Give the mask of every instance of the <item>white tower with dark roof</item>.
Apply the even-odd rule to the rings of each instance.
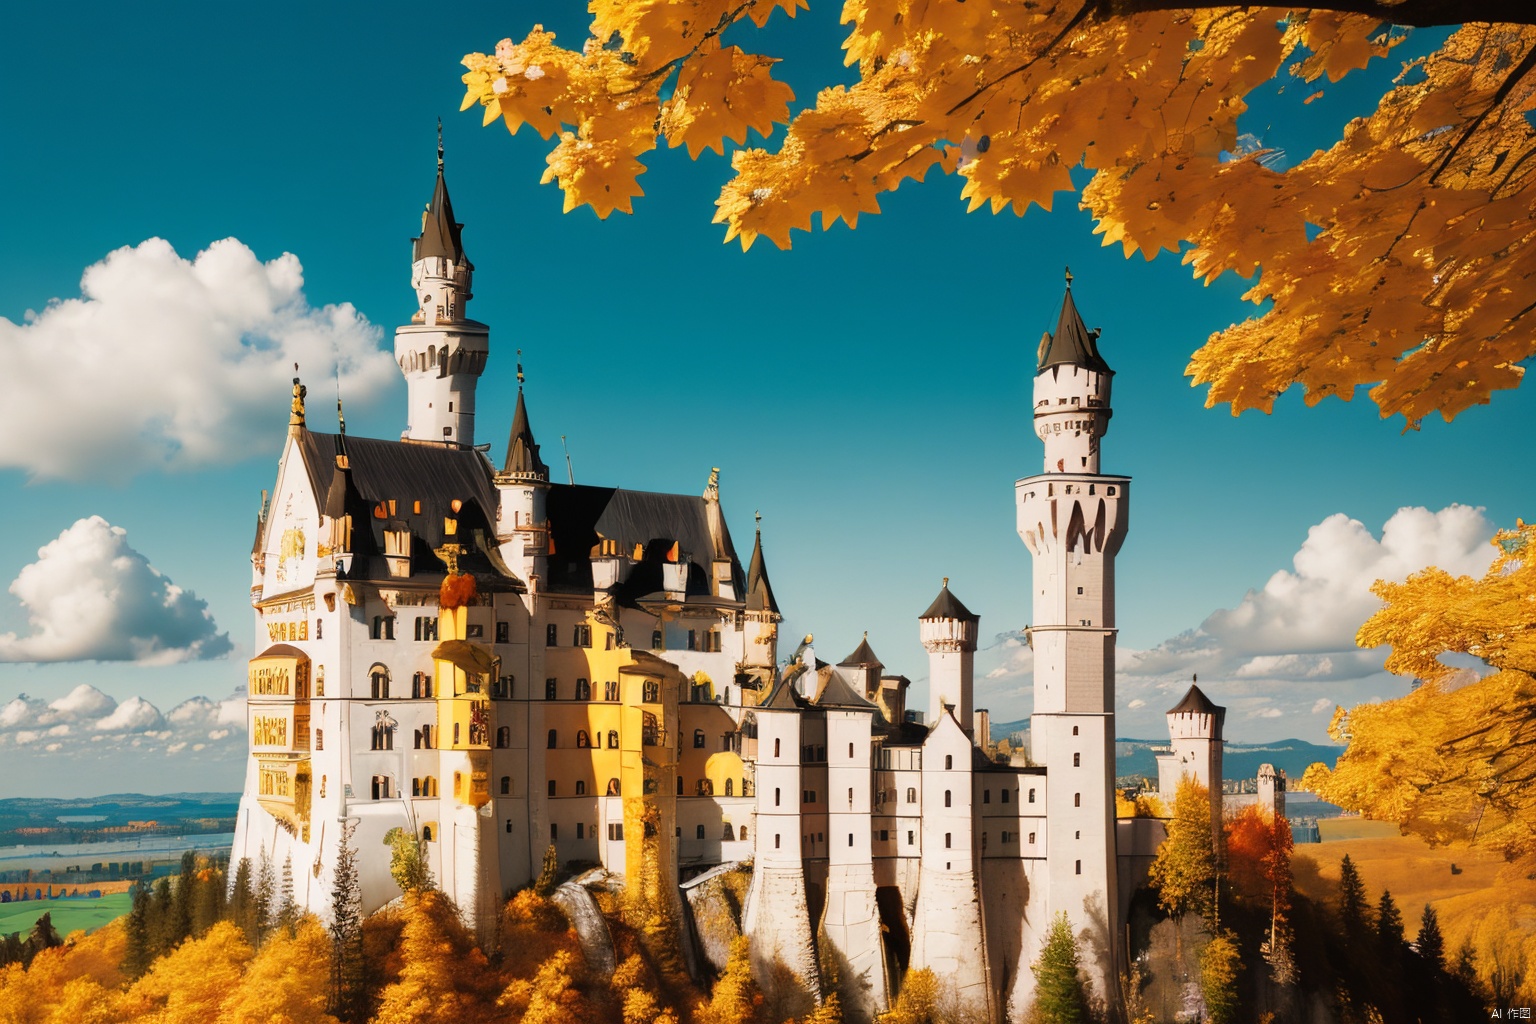
[[[920,638],[929,655],[929,696],[928,725],[936,725],[945,713],[946,706],[953,707],[957,721],[968,735],[973,731],[973,676],[979,617],[968,610],[950,591],[945,577],[940,593],[920,618]]]
[[[462,249],[462,225],[455,221],[443,171],[443,147],[439,133],[437,178],[432,199],[423,213],[421,235],[413,240],[412,284],[419,306],[409,323],[396,329],[395,354],[408,386],[408,425],[401,439],[469,446],[474,444],[475,389],[488,355],[488,326],[468,319],[464,312],[470,298],[473,267]]]
[[[1065,911],[1078,935],[1109,936],[1107,949],[1085,949],[1084,963],[1100,997],[1112,997],[1118,966],[1115,919],[1118,912],[1114,801],[1114,706],[1115,642],[1114,560],[1128,529],[1128,478],[1100,474],[1100,440],[1109,426],[1112,372],[1095,347],[1098,332],[1086,329],[1073,301],[1070,276],[1056,331],[1042,337],[1034,386],[1034,426],[1045,447],[1044,473],[1016,483],[1017,528],[1033,559],[1034,709],[1031,726],[1034,759],[1048,769],[1046,850],[1051,869],[1050,912]]]
[[[1226,708],[1215,704],[1193,683],[1180,702],[1167,712],[1170,741],[1169,752],[1158,755],[1159,791],[1170,810],[1181,778],[1187,775],[1208,789],[1212,811],[1213,837],[1220,849],[1220,823],[1222,819],[1223,738],[1222,733]]]

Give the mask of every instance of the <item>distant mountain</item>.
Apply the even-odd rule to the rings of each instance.
[[[226,820],[232,823],[238,811],[240,794],[200,792],[157,795],[121,793],[89,798],[26,797],[0,799],[0,843],[25,842],[26,838],[15,833],[16,829],[53,829],[71,833],[93,833],[101,829],[123,826],[135,821],[153,821],[172,830],[179,830],[185,821],[190,831],[205,831]]]
[[[1253,778],[1261,764],[1268,763],[1285,772],[1290,779],[1297,780],[1312,763],[1321,762],[1332,767],[1344,748],[1336,746],[1315,744],[1297,739],[1287,739],[1263,743],[1247,743],[1228,741],[1225,746],[1223,760],[1223,777],[1232,780]],[[1166,746],[1168,739],[1152,740],[1129,738],[1116,738],[1116,772],[1118,777],[1143,776],[1156,779],[1157,771],[1154,748]],[[993,741],[1019,734],[1028,735],[1028,719],[990,725]]]

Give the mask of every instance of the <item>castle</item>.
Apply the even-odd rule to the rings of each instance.
[[[499,470],[477,444],[474,394],[490,352],[488,326],[466,318],[473,274],[447,192],[439,147],[437,183],[412,254],[417,311],[396,333],[395,354],[408,386],[408,425],[398,442],[312,431],[298,379],[274,491],[263,503],[251,557],[258,654],[249,663],[250,756],[232,856],[292,864],[297,902],[328,917],[337,845],[350,822],[366,913],[398,897],[385,844],[395,828],[420,837],[435,880],[490,942],[501,900],[537,874],[546,849],[634,880],[651,855],[673,901],[680,882],[714,866],[750,862],[753,882],[740,920],[761,977],[785,967],[810,996],[820,996],[831,956],[851,1019],[866,1019],[894,1001],[905,968],[930,967],[958,999],[993,1020],[1018,1019],[1034,993],[1031,967],[1053,915],[1063,911],[1080,937],[1095,996],[1113,1003],[1127,893],[1160,835],[1158,822],[1116,819],[1114,784],[1114,560],[1128,529],[1129,478],[1099,472],[1113,376],[1067,290],[1055,331],[1041,340],[1034,383],[1034,428],[1044,445],[1043,471],[1016,483],[1018,531],[1033,557],[1033,763],[1004,765],[985,756],[985,713],[974,710],[973,661],[980,621],[945,584],[916,623],[930,661],[927,712],[907,712],[907,679],[888,674],[866,641],[836,666],[817,660],[810,636],[781,667],[777,631],[781,620],[758,533],[745,568],[722,515],[717,471],[697,497],[553,481],[533,432],[519,365],[517,405]]]

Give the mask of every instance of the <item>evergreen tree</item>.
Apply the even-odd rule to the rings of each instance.
[[[1426,903],[1421,920],[1417,944],[1419,954],[1434,971],[1444,970],[1444,938],[1438,924],[1437,913],[1431,905]]]
[[[539,895],[546,898],[552,894],[558,885],[559,868],[558,853],[555,844],[551,844],[546,848],[540,874],[534,885],[534,891]]]
[[[1058,913],[1052,922],[1039,957],[1032,966],[1036,979],[1036,997],[1031,1020],[1037,1024],[1085,1024],[1090,1019],[1079,975],[1079,950],[1065,913]]]
[[[193,935],[193,909],[198,881],[197,876],[196,854],[189,850],[182,854],[179,874],[172,893],[171,920],[167,928],[167,934],[172,937],[172,945],[176,945]]]
[[[137,978],[145,972],[154,958],[149,923],[150,892],[143,883],[136,883],[132,889],[132,906],[126,922],[126,947],[123,964],[124,971],[130,978]]]
[[[1239,1007],[1237,980],[1242,967],[1240,952],[1232,932],[1221,931],[1207,944],[1200,956],[1200,989],[1206,1005],[1207,1019],[1211,1024],[1231,1024],[1236,1021]]]
[[[63,945],[63,939],[54,927],[51,920],[51,912],[45,912],[36,920],[28,937],[23,943],[23,960],[29,966],[35,956],[42,951]]]
[[[1357,869],[1349,856],[1345,854],[1341,863],[1341,873],[1339,885],[1339,908],[1340,918],[1347,936],[1351,938],[1358,938],[1365,933],[1369,926],[1365,889]]]
[[[1465,940],[1459,948],[1453,974],[1468,989],[1473,992],[1481,992],[1481,983],[1478,977],[1476,967],[1476,956],[1470,940]]]
[[[1384,957],[1395,957],[1400,956],[1405,940],[1404,926],[1401,915],[1388,891],[1384,889],[1378,904],[1376,919],[1377,935]]]
[[[247,942],[254,947],[257,939],[257,931],[255,911],[255,896],[252,883],[250,858],[242,857],[238,864],[229,900],[229,918],[244,934]]]
[[[192,934],[196,937],[202,937],[213,924],[226,917],[225,872],[213,863],[207,863],[198,873],[193,904]]]
[[[356,851],[351,842],[357,825],[349,820],[344,824],[339,838],[334,868],[331,909],[332,971],[332,1012],[344,1020],[359,1021],[366,1019],[367,1013],[364,977],[363,938],[360,883],[357,872]]]
[[[173,949],[176,945],[172,887],[169,877],[162,876],[154,883],[149,904],[149,926],[151,961]]]
[[[274,902],[276,884],[272,862],[266,850],[262,848],[255,892],[254,909],[258,944],[263,940],[272,927],[274,914],[276,909]]]
[[[295,899],[291,854],[285,858],[281,879],[280,895],[274,923],[289,937],[293,937],[299,914]]]

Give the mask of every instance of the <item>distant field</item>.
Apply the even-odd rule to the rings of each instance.
[[[94,930],[127,913],[131,908],[131,896],[125,892],[94,898],[76,898],[53,900],[34,900],[0,904],[0,936],[18,932],[25,937],[41,914],[50,913],[53,926],[62,937],[76,930]]]
[[[1485,893],[1497,899],[1503,860],[1497,855],[1465,849],[1433,848],[1417,837],[1398,835],[1396,824],[1350,819],[1323,822],[1323,843],[1297,845],[1292,853],[1297,889],[1312,899],[1330,903],[1335,901],[1342,857],[1348,854],[1362,877],[1370,903],[1375,904],[1384,888],[1390,891],[1403,916],[1409,939],[1415,938],[1424,903],[1435,903],[1440,913],[1481,902],[1474,894]],[[1341,824],[1362,832],[1376,832],[1365,837],[1331,839],[1327,826]],[[1452,873],[1453,863],[1459,871]]]
[[[1356,817],[1342,817],[1319,819],[1318,824],[1322,842],[1329,842],[1345,840],[1387,838],[1400,836],[1400,829],[1396,823],[1370,820]]]

